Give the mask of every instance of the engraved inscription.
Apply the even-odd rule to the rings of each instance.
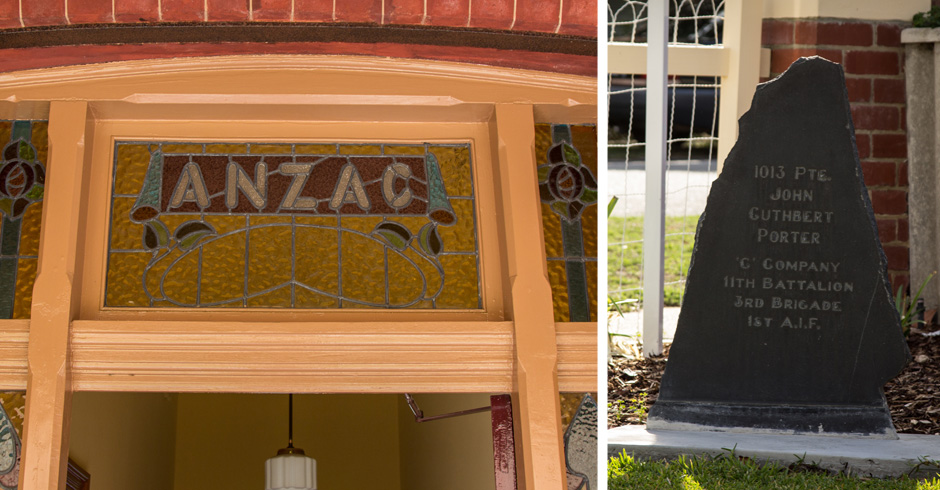
[[[839,219],[837,212],[827,208],[824,199],[832,179],[827,170],[806,165],[792,167],[760,164],[754,166],[752,176],[761,191],[759,201],[750,206],[742,218],[753,227],[750,236],[754,244],[754,256],[735,258],[736,272],[722,277],[722,287],[734,291],[731,302],[734,308],[747,311],[746,321],[748,327],[783,328],[802,330],[817,330],[823,328],[825,315],[837,314],[843,311],[844,295],[853,292],[855,285],[850,281],[840,280],[841,261],[817,256],[827,250],[821,246],[832,244],[828,227]]]

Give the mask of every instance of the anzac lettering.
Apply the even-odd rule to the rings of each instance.
[[[303,157],[232,155],[226,157],[197,155],[167,155],[164,159],[161,212],[198,213],[245,213],[423,215],[428,212],[429,192],[424,157]]]

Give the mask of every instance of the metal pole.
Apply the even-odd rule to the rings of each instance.
[[[460,411],[453,412],[431,416],[425,416],[423,412],[419,407],[411,395],[406,393],[404,394],[407,403],[415,418],[415,421],[419,423],[467,415],[484,412],[488,412],[492,410],[491,406],[482,407]]]
[[[293,417],[292,413],[293,409],[292,398],[293,394],[289,394],[289,429],[288,440],[289,438],[288,448],[293,448],[292,439],[292,435]]]
[[[644,277],[643,314],[644,320],[642,337],[644,357],[662,354],[662,341],[664,262],[665,173],[667,128],[666,123],[667,101],[668,6],[665,0],[649,0],[646,92],[646,203],[644,223]]]

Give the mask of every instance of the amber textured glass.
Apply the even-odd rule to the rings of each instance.
[[[469,144],[298,143],[116,142],[105,307],[381,308],[480,309],[482,305],[473,174]]]
[[[44,121],[19,120],[15,121],[1,120],[0,125],[0,192],[0,319],[30,319],[32,291],[37,273],[42,206],[44,196],[48,142],[48,123]]]
[[[597,321],[598,300],[597,295],[597,173],[596,126],[590,125],[537,124],[535,128],[536,155],[542,215],[543,232],[548,272],[553,294],[554,317],[557,322],[580,322]]]

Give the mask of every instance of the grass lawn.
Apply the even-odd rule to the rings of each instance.
[[[610,217],[608,221],[608,285],[611,299],[619,301],[631,298],[642,299],[643,221],[643,217]],[[670,306],[679,306],[684,288],[684,280],[688,270],[694,243],[694,236],[699,216],[694,216],[666,217],[665,260],[665,305]]]
[[[748,458],[740,458],[730,453],[716,457],[683,457],[670,461],[649,462],[636,460],[624,454],[608,462],[608,490],[644,489],[655,490],[754,490],[765,489],[788,490],[834,490],[838,489],[867,490],[940,490],[940,479],[920,480],[904,477],[897,479],[885,479],[863,478],[840,474],[836,475],[815,466],[798,461],[789,467],[782,467],[776,464],[760,465]]]

